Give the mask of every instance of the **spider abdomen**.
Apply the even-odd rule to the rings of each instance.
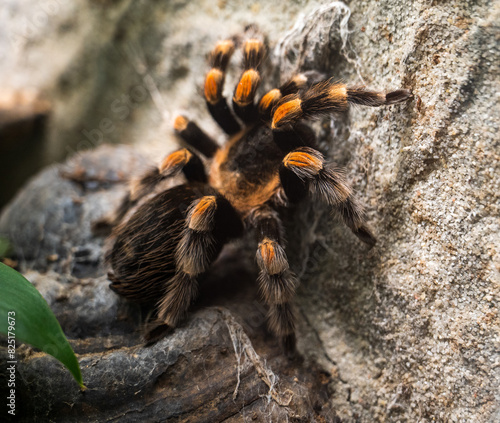
[[[144,304],[157,302],[164,292],[166,283],[176,274],[175,251],[181,239],[186,219],[186,212],[190,204],[197,198],[206,194],[213,194],[213,190],[202,184],[194,184],[177,186],[158,194],[141,205],[128,220],[117,227],[113,230],[114,245],[108,256],[113,271],[110,275],[112,289],[119,294],[135,302]]]

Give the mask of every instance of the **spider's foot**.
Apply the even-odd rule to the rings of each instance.
[[[114,223],[112,218],[108,217],[105,217],[92,222],[91,223],[91,230],[93,235],[98,236],[105,237],[103,236],[108,236],[111,234]]]
[[[413,95],[411,91],[407,89],[400,89],[386,94],[386,103],[387,105],[400,103],[405,101],[412,97],[413,97]]]
[[[296,342],[296,338],[295,333],[291,333],[281,338],[281,344],[285,354],[289,359],[294,359],[297,357]]]
[[[156,343],[172,332],[175,329],[171,326],[162,322],[156,321],[150,323],[146,325],[145,329],[145,333],[143,337],[145,346],[150,346]]]
[[[361,225],[360,227],[355,230],[353,230],[353,233],[363,242],[368,245],[370,249],[374,247],[377,241],[375,237],[370,230],[366,225]]]

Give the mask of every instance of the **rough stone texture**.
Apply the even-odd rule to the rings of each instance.
[[[297,300],[300,312],[299,347],[306,364],[284,363],[261,326],[249,332],[252,343],[278,377],[288,383],[287,375],[296,371],[302,389],[306,386],[326,417],[333,418],[333,410],[346,422],[396,421],[491,422],[499,420],[500,357],[498,304],[500,276],[499,213],[499,36],[500,6],[498,1],[407,2],[400,0],[378,0],[347,3],[291,2],[286,6],[220,1],[216,6],[203,2],[80,2],[60,7],[66,12],[54,15],[50,33],[41,31],[17,53],[29,59],[26,75],[40,62],[39,56],[55,47],[66,22],[66,38],[82,48],[64,49],[58,57],[68,55],[43,72],[53,95],[60,112],[53,119],[48,143],[58,152],[68,140],[76,150],[86,129],[97,140],[136,142],[140,151],[157,159],[167,151],[168,124],[175,113],[183,109],[222,140],[199,98],[206,53],[217,39],[233,34],[249,23],[257,23],[269,36],[272,53],[266,88],[286,78],[292,71],[317,68],[325,74],[383,89],[410,88],[416,96],[409,104],[380,109],[356,109],[347,115],[315,124],[333,160],[347,167],[351,181],[368,209],[369,221],[380,239],[376,247],[369,252],[323,208],[304,205],[289,224],[289,254],[302,281]],[[26,255],[25,268],[58,271],[39,277],[82,289],[79,277],[98,276],[103,268],[95,260],[83,274],[71,274],[71,263],[76,263],[72,248],[86,245],[92,257],[98,257],[102,240],[72,230],[72,223],[48,226],[42,243],[30,235],[28,224],[41,225],[46,214],[59,216],[71,189],[85,189],[64,179],[56,183],[43,204],[37,202],[33,187],[19,197],[1,217],[0,230],[11,235],[18,251],[43,245],[43,254]],[[199,367],[198,373],[226,369],[224,384],[231,393],[235,382],[236,362],[222,312],[214,308],[193,313],[186,325],[149,352],[155,361],[163,348],[186,351],[187,360],[199,364],[203,356],[189,353],[199,347],[218,363],[213,345],[228,347],[228,358],[218,367]],[[146,354],[131,337],[120,336],[131,315],[110,300],[102,310],[102,335],[79,334],[80,321],[86,321],[84,309],[65,324],[88,363],[97,362],[107,344],[113,361],[122,359],[132,374],[139,364],[128,361]],[[159,384],[147,390],[148,404],[164,404],[150,399],[172,395],[161,372],[179,383],[188,399],[190,386],[182,377],[184,361],[170,367],[160,360],[151,380],[130,377],[139,384]],[[269,391],[252,369],[251,381],[240,384],[241,413],[236,405],[227,421],[243,421],[268,417],[260,405],[277,403],[252,402],[253,390]],[[84,195],[90,206],[80,222],[88,223],[111,206],[99,196],[116,202],[124,186],[111,184]],[[234,293],[221,303],[236,316],[258,306]],[[68,379],[54,363],[36,356],[25,364],[26,381],[41,362]],[[210,336],[182,346],[176,337],[197,332],[213,324]],[[96,384],[110,380],[97,364],[87,369],[89,380]],[[100,410],[99,391],[95,398],[79,400],[91,417]],[[130,95],[135,86],[137,100],[120,110],[122,95]],[[98,128],[106,117],[115,125],[109,134]],[[59,317],[78,303],[57,303]],[[121,329],[114,329],[107,316],[122,316]],[[308,382],[303,378],[312,362],[324,369],[313,371]],[[54,395],[53,413],[66,413]],[[89,312],[89,327],[99,321],[99,313]],[[87,289],[87,295],[110,296],[109,292]],[[88,286],[102,287],[103,279],[91,279]],[[153,101],[139,95],[145,89],[154,93]],[[79,7],[95,19],[91,21],[76,13]],[[54,263],[47,264],[46,255],[61,255]],[[68,248],[57,245],[57,239],[69,240]],[[193,401],[179,399],[181,410]],[[234,80],[234,72],[228,79],[228,93]],[[101,33],[92,29],[98,24],[106,28]],[[317,388],[326,377],[326,391]],[[206,413],[196,421],[211,421]],[[22,86],[27,79],[15,76]]]
[[[128,180],[128,174],[124,175],[124,169],[144,169],[146,161],[131,150],[124,147],[114,148],[104,146],[98,154],[93,153],[75,157],[63,166],[52,166],[43,171],[30,185],[30,195],[18,197],[4,213],[1,218],[5,228],[9,228],[9,223],[15,220],[15,225],[8,230],[8,237],[17,246],[16,255],[25,268],[35,268],[42,271],[52,270],[78,277],[95,276],[99,270],[103,273],[102,266],[101,253],[102,240],[97,239],[90,233],[91,223],[104,217],[111,207],[117,207],[123,193],[123,188],[116,184]]]

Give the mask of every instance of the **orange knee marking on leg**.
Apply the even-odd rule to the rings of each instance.
[[[235,47],[233,41],[229,40],[225,40],[217,43],[211,54],[210,59],[211,66],[218,69],[224,71],[227,67],[229,60],[234,52]]]
[[[347,107],[347,89],[345,85],[343,84],[334,84],[330,89],[328,95],[330,100],[331,100],[336,103],[339,103],[344,106]]]
[[[211,229],[213,222],[213,216],[217,206],[216,200],[216,196],[206,196],[201,198],[190,214],[189,219],[189,228],[196,231],[207,231]]]
[[[272,129],[276,129],[288,123],[291,123],[300,118],[302,114],[301,103],[300,99],[297,98],[286,102],[280,105],[275,111],[273,115],[272,124]]]
[[[307,76],[301,73],[300,73],[298,74],[297,74],[292,77],[292,81],[296,84],[297,88],[300,89],[304,87],[308,81]]]
[[[259,245],[258,249],[257,260],[260,268],[271,275],[279,274],[288,269],[288,264],[284,250],[277,242],[266,237]]]
[[[244,72],[237,86],[233,99],[238,105],[243,106],[247,105],[252,102],[253,98],[258,87],[260,83],[260,76],[258,72],[253,69],[251,69]]]
[[[268,238],[264,238],[264,240],[259,244],[259,248],[260,258],[262,261],[260,265],[264,267],[268,273],[273,274],[277,273],[278,270],[276,260],[275,242]]]
[[[246,57],[248,57],[253,54],[257,54],[258,55],[263,53],[263,42],[257,39],[250,39],[246,41],[244,48],[244,53]]]
[[[182,149],[172,153],[165,158],[160,165],[159,168],[160,174],[167,170],[180,170],[191,158],[193,154],[186,149]]]
[[[259,109],[262,113],[263,112],[267,111],[273,104],[281,99],[281,93],[279,89],[273,89],[267,93],[263,96],[259,103]]]
[[[185,130],[189,122],[187,118],[181,115],[180,115],[176,117],[174,121],[174,130],[178,132],[181,132]]]
[[[219,41],[216,45],[213,51],[213,54],[216,55],[231,56],[234,52],[235,47],[233,41],[231,40],[222,40],[224,41]]]
[[[265,238],[262,242],[259,247],[260,249],[260,253],[268,268],[270,264],[273,260],[275,256],[274,242],[271,240],[267,238]]]
[[[284,165],[288,168],[295,167],[306,167],[310,168],[317,174],[323,167],[323,163],[321,159],[310,154],[303,152],[292,152],[286,155],[283,161]]]
[[[222,96],[222,88],[224,80],[224,74],[220,69],[212,68],[208,73],[206,77],[204,89],[205,98],[209,103],[214,104],[218,103]]]
[[[210,208],[215,208],[216,206],[216,197],[214,196],[206,196],[202,198],[201,199],[194,209],[193,212],[193,216],[198,216],[203,214]]]
[[[141,195],[142,190],[143,186],[140,179],[133,179],[130,185],[130,198],[132,201],[136,201]]]

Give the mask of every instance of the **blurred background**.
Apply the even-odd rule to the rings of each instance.
[[[29,176],[48,164],[61,161],[77,152],[96,147],[104,143],[132,143],[147,145],[144,149],[153,159],[160,160],[172,147],[171,125],[176,113],[187,111],[213,133],[221,135],[206,114],[200,93],[206,67],[206,57],[217,39],[235,35],[247,25],[256,22],[275,44],[276,39],[291,28],[297,17],[307,13],[321,2],[291,1],[284,7],[263,2],[211,1],[191,2],[185,1],[78,0],[71,2],[61,0],[27,1],[3,0],[0,12],[0,133],[0,209],[6,204]],[[231,92],[231,78],[225,86]]]

